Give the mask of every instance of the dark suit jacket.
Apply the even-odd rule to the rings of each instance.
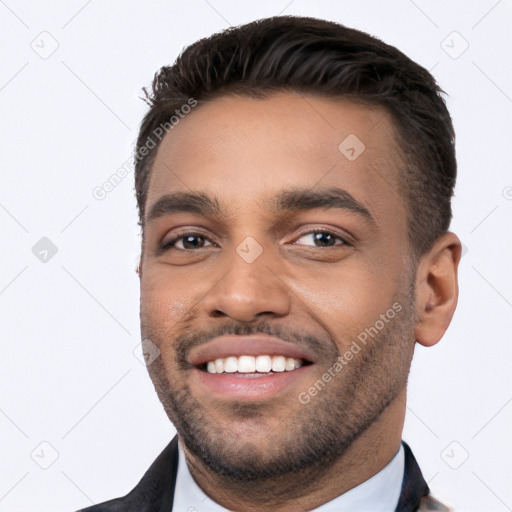
[[[154,462],[134,489],[126,496],[89,507],[77,512],[168,512],[172,511],[178,464],[178,439],[176,435]],[[417,463],[408,445],[403,441],[405,453],[405,468],[400,499],[395,512],[430,511],[446,511],[451,510],[429,496],[429,488],[424,479]]]

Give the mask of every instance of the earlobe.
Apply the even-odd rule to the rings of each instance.
[[[454,233],[446,232],[437,239],[430,251],[421,258],[416,275],[416,313],[415,338],[417,342],[424,346],[432,346],[439,342],[450,324],[457,305],[458,297],[458,267],[461,256],[461,243],[459,239]]]

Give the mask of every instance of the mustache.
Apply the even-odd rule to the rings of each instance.
[[[330,337],[313,335],[302,330],[298,330],[283,326],[273,325],[267,322],[260,322],[253,324],[225,324],[214,329],[204,330],[198,330],[194,332],[188,332],[177,337],[175,341],[176,353],[176,360],[179,365],[183,367],[189,367],[188,356],[191,350],[208,343],[215,338],[222,336],[232,335],[247,336],[262,334],[270,335],[315,353],[320,359],[329,358],[335,359],[340,355],[336,343]]]

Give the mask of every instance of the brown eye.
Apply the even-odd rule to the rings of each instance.
[[[161,250],[167,250],[173,248],[180,250],[189,250],[200,249],[208,246],[213,245],[205,236],[198,233],[186,233],[177,236],[166,242],[161,246]]]

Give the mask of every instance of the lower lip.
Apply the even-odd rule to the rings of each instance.
[[[225,398],[251,400],[256,400],[269,398],[283,391],[287,390],[307,373],[312,365],[306,365],[292,371],[279,372],[271,374],[249,374],[237,373],[231,374],[227,373],[219,374],[214,374],[197,369],[193,370],[200,386],[215,394]]]

